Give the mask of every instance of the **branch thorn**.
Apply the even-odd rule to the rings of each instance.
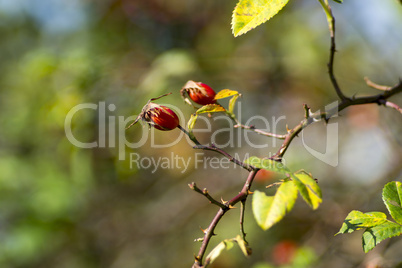
[[[207,229],[203,229],[200,227],[199,227],[204,234],[206,234],[208,231],[208,227]]]

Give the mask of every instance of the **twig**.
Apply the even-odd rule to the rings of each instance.
[[[187,186],[191,187],[189,188],[191,189],[198,193],[199,193],[207,198],[210,202],[211,203],[218,206],[223,209],[226,209],[228,206],[216,200],[211,196],[209,194],[206,188],[205,187],[202,191],[199,187],[198,189],[197,185],[193,182]]]
[[[178,125],[178,128],[190,138],[192,142],[193,140],[194,144],[199,145],[201,145],[197,139],[192,135],[190,135],[190,133],[180,125]]]
[[[211,222],[209,226],[204,232],[204,236],[202,244],[193,264],[192,268],[199,268],[206,267],[202,263],[202,261],[211,238],[217,225],[226,212],[230,209],[229,206],[233,206],[237,203],[247,199],[250,192],[250,188],[253,181],[259,169],[255,169],[250,172],[244,185],[240,193],[233,198],[228,202],[230,205],[224,208],[220,208],[219,210]],[[208,263],[204,264],[207,265]]]
[[[380,103],[387,107],[388,107],[392,108],[396,110],[402,114],[402,108],[396,104],[392,102],[385,100],[380,100]]]
[[[391,89],[393,87],[382,85],[380,85],[372,81],[367,77],[364,77],[364,79],[366,83],[368,86],[373,88],[376,89],[384,91],[387,91]]]
[[[248,130],[250,130],[256,133],[264,136],[271,137],[279,139],[285,139],[286,137],[286,135],[277,134],[261,130],[256,128],[253,125],[249,126],[241,124],[241,123],[236,117],[233,113],[226,110],[226,114],[235,122],[234,128],[240,128]]]
[[[199,149],[213,151],[217,152],[222,155],[229,159],[229,161],[230,161],[243,168],[249,171],[252,171],[254,168],[251,166],[247,164],[246,164],[239,160],[235,158],[223,150],[217,147],[213,144],[211,146],[201,145],[197,145],[192,148],[197,149]]]
[[[246,235],[244,227],[244,221],[245,211],[245,207],[246,199],[245,199],[241,201],[240,219],[240,231],[242,235],[243,240],[247,243],[246,239]]]
[[[386,100],[392,96],[402,92],[402,80],[398,84],[386,91],[381,94],[371,96],[359,97],[351,99],[347,98],[341,101],[339,105],[324,113],[318,112],[311,114],[292,129],[288,133],[286,138],[280,148],[275,155],[269,158],[280,162],[293,139],[306,127],[312,123],[324,119],[327,121],[339,112],[350,106],[356,105],[369,104],[374,104],[385,105],[393,108],[399,111],[401,108],[395,104],[392,103]]]
[[[282,181],[278,182],[276,182],[266,186],[266,188],[269,188],[280,185],[284,182]]]
[[[311,114],[311,109],[307,104],[303,104],[303,107],[305,111],[305,119],[309,118]]]
[[[232,162],[249,171],[253,171],[253,167],[244,163],[241,161],[235,158],[225,151],[224,150],[217,147],[213,144],[210,146],[200,144],[196,138],[194,136],[190,135],[188,131],[179,125],[178,124],[178,128],[186,134],[195,144],[194,149],[199,149],[213,151],[217,152],[222,155],[229,159]]]
[[[282,134],[277,134],[268,132],[258,129],[253,126],[249,126],[241,124],[242,123],[237,122],[237,124],[233,127],[238,128],[240,128],[253,131],[258,134],[279,139],[284,139],[286,138],[286,134],[280,135]]]
[[[327,67],[328,65],[328,71],[330,78],[332,84],[338,96],[342,101],[347,99],[347,98],[343,93],[338,83],[334,73],[334,65],[336,48],[335,35],[335,16],[334,18],[330,5],[327,3],[324,4],[321,0],[320,1],[323,6],[326,13],[329,26],[330,38],[331,38],[330,53],[329,61]]]

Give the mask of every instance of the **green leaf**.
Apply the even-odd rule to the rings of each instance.
[[[337,234],[351,233],[356,230],[358,230],[362,228],[374,227],[383,223],[387,221],[386,216],[384,213],[378,212],[371,212],[365,213],[355,210],[353,210],[347,215],[341,228]]]
[[[233,12],[232,21],[232,32],[235,37],[239,36],[251,30],[272,18],[275,15],[287,4],[289,0],[240,0],[235,8]]]
[[[253,195],[252,206],[253,213],[256,220],[259,226],[264,230],[268,229],[283,218],[287,212],[289,212],[293,207],[297,198],[297,189],[293,181],[288,180],[282,183],[278,189],[274,196],[268,196],[263,192],[255,191]]]
[[[332,0],[335,2],[339,3],[343,3],[343,0]]]
[[[220,112],[225,111],[225,108],[218,104],[208,104],[210,105],[206,105],[200,108],[196,111],[196,114],[207,113]]]
[[[207,255],[206,259],[206,263],[209,264],[215,261],[217,257],[221,254],[223,250],[227,249],[227,250],[231,249],[236,241],[232,238],[233,239],[226,239],[222,241]]]
[[[198,115],[196,114],[192,114],[190,118],[190,120],[188,120],[187,125],[188,130],[192,130],[194,128],[195,122],[196,120],[197,122],[197,119]]]
[[[249,247],[247,242],[239,235],[237,235],[235,239],[235,240],[239,246],[241,250],[246,257],[250,256],[252,252],[250,247]]]
[[[382,197],[385,204],[389,212],[392,217],[397,223],[402,224],[402,183],[400,182],[395,181],[389,183],[384,186]]]
[[[197,114],[192,114],[190,119],[189,120],[187,124],[188,131],[190,139],[195,139],[195,137],[193,133],[193,129],[198,116]]]
[[[239,96],[240,98],[240,95],[238,94],[236,95],[235,95],[230,99],[229,104],[229,113],[233,114],[233,109],[234,111],[235,104]]]
[[[280,162],[269,159],[264,159],[254,156],[253,156],[244,161],[246,162],[245,163],[260,169],[264,169],[272,171],[283,174],[289,174],[290,170]]]
[[[306,203],[314,209],[317,209],[319,205],[322,201],[322,195],[321,190],[317,183],[312,176],[304,171],[302,171],[291,174],[291,177],[295,183],[302,197],[306,202]]]
[[[224,89],[220,91],[215,95],[214,99],[216,100],[226,98],[234,95],[238,95],[240,94],[236,91],[228,89]]]
[[[239,235],[237,235],[236,238],[226,239],[222,241],[213,249],[211,251],[207,256],[206,259],[206,265],[210,264],[216,260],[225,249],[230,250],[236,242],[238,244],[241,250],[245,256],[247,256],[251,255],[251,250],[248,246],[247,242],[243,240],[243,238]]]
[[[378,244],[385,239],[400,235],[402,234],[402,226],[396,223],[387,220],[387,221],[381,224],[371,228],[367,228],[363,234],[362,238],[363,248],[364,252],[366,253],[371,250]]]
[[[189,131],[193,129],[197,118],[199,116],[196,114],[192,114],[191,117],[188,122],[187,127]]]

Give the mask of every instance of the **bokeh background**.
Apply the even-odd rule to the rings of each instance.
[[[200,188],[207,188],[212,196],[228,200],[240,190],[247,173],[230,165],[220,168],[211,167],[209,160],[218,157],[215,153],[195,151],[186,139],[175,140],[181,134],[177,129],[169,132],[151,131],[145,126],[137,125],[126,131],[122,130],[128,117],[137,115],[148,99],[169,92],[174,93],[158,102],[176,106],[184,126],[194,110],[180,99],[179,90],[187,80],[203,81],[217,90],[228,88],[243,93],[237,111],[244,123],[254,115],[265,117],[280,134],[303,119],[302,103],[306,103],[315,111],[338,99],[328,80],[326,65],[330,47],[326,19],[317,1],[292,1],[272,20],[243,36],[233,39],[230,28],[231,15],[236,2],[223,0],[206,1],[194,0],[0,0],[0,267],[117,268],[144,267],[190,267],[200,245],[195,239],[202,236],[201,228],[206,228],[217,210],[205,198],[189,189],[187,184],[195,181]],[[210,267],[394,267],[401,262],[402,238],[387,239],[367,255],[361,249],[361,232],[333,237],[350,210],[387,212],[381,200],[381,190],[386,181],[401,180],[401,115],[395,111],[374,105],[348,108],[331,122],[337,125],[339,139],[331,139],[337,149],[329,153],[340,162],[334,167],[322,162],[307,151],[300,138],[293,142],[285,157],[286,164],[294,170],[305,169],[317,178],[322,189],[325,202],[314,212],[299,198],[294,210],[280,223],[265,232],[256,225],[248,202],[245,227],[254,254],[246,259],[237,247],[226,252]],[[402,5],[397,1],[355,0],[333,5],[337,26],[336,76],[347,95],[377,94],[376,90],[368,88],[363,80],[365,76],[380,84],[393,85],[402,77]],[[272,155],[280,145],[278,141],[242,131],[229,131],[232,123],[215,117],[200,120],[195,127],[201,129],[211,125],[212,130],[196,134],[203,143],[209,143],[214,130],[227,129],[214,136],[216,143],[227,146],[227,151],[240,157]],[[229,212],[220,223],[209,249],[224,239],[235,237],[239,232],[239,209]],[[304,143],[323,154],[326,147],[327,127],[318,122],[304,131]],[[71,108],[84,103],[96,105],[94,109],[80,109],[72,119],[72,135],[81,142],[97,142],[97,148],[78,148],[66,138],[65,119]],[[147,162],[161,157],[190,160],[188,169],[173,164],[155,169],[155,165]],[[281,178],[262,171],[251,189],[261,189]],[[146,160],[139,166],[129,159],[134,155]],[[141,146],[125,146],[124,142],[137,143],[145,136]],[[262,119],[248,122],[265,129]],[[395,96],[392,101],[402,104],[401,96]],[[171,141],[174,145],[155,148]]]

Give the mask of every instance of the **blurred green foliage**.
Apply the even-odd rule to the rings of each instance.
[[[188,189],[187,183],[195,181],[202,187],[207,187],[213,196],[227,198],[236,194],[246,175],[237,168],[210,170],[195,166],[196,153],[185,140],[167,148],[153,148],[149,140],[140,148],[125,148],[127,160],[120,160],[118,146],[110,146],[108,132],[106,148],[81,149],[71,144],[65,135],[64,121],[69,111],[78,104],[103,102],[116,105],[116,111],[107,110],[107,115],[116,119],[115,125],[107,121],[108,130],[118,131],[118,116],[137,115],[148,99],[170,91],[175,93],[159,102],[179,106],[187,121],[193,111],[180,100],[178,91],[187,80],[203,81],[217,90],[225,88],[236,90],[243,94],[241,114],[245,121],[252,115],[287,117],[278,127],[278,132],[285,131],[285,123],[294,124],[303,116],[302,103],[308,103],[315,111],[336,99],[327,77],[326,65],[329,40],[325,18],[318,3],[311,1],[291,1],[277,17],[244,36],[234,39],[230,30],[230,20],[234,2],[220,1],[141,0],[63,1],[24,1],[2,0],[0,7],[0,267],[30,267],[86,268],[95,267],[189,267],[200,245],[192,240],[202,235],[197,226],[205,227],[216,210],[204,199]],[[247,237],[253,249],[253,254],[248,260],[234,250],[222,255],[212,267],[243,267],[272,262],[270,251],[279,240],[292,239],[313,249],[319,267],[351,267],[365,261],[359,246],[352,250],[340,237],[332,238],[347,213],[352,209],[383,209],[371,196],[379,194],[384,181],[397,178],[401,167],[399,115],[384,108],[371,106],[374,123],[355,125],[353,119],[359,111],[344,114],[340,121],[340,157],[352,147],[342,147],[343,142],[369,132],[364,148],[370,148],[374,155],[367,165],[381,171],[366,181],[346,176],[349,166],[329,167],[310,156],[296,141],[289,150],[287,164],[296,170],[302,167],[312,172],[320,181],[324,197],[323,208],[313,212],[302,204],[296,204],[295,210],[278,226],[264,233],[258,228],[248,207],[246,218]],[[362,0],[333,7],[338,21],[338,49],[336,71],[340,82],[348,94],[371,94],[376,92],[366,87],[363,80],[364,75],[381,84],[394,84],[401,75],[401,10],[397,3],[378,3]],[[170,156],[172,152],[181,157],[193,159],[191,169],[184,171],[178,168],[162,170],[142,169],[130,164],[129,155],[132,151],[144,157]],[[71,124],[74,137],[83,142],[100,141],[100,116],[95,109],[76,113]],[[216,231],[218,235],[210,248],[226,238],[234,237],[238,231],[238,215],[230,212]],[[235,146],[227,151],[262,156],[274,152],[279,145],[268,139],[269,147],[264,149]],[[137,142],[147,129],[137,126],[127,131],[126,139]],[[155,141],[162,142],[174,140],[180,132],[175,130],[167,133],[155,132]],[[321,124],[307,133],[319,143],[324,130]],[[400,254],[391,254],[394,243],[389,245],[389,260],[397,262]],[[250,135],[254,143],[267,144],[266,138]],[[209,142],[208,133],[199,133],[199,140]],[[386,26],[386,43],[382,32],[374,24]],[[352,195],[354,189],[365,192],[366,196]],[[377,138],[386,149],[378,153]],[[349,153],[348,164],[356,160],[355,155]],[[265,184],[262,180],[254,187],[263,189]],[[215,127],[228,127],[223,123],[217,122]],[[213,158],[213,152],[204,154]]]

